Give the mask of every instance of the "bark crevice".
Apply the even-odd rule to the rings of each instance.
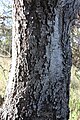
[[[22,2],[18,0],[14,0],[13,18],[14,22],[13,29],[14,33],[13,34],[13,49],[12,66],[12,70],[10,75],[11,77],[9,81],[9,85],[7,89],[7,95],[4,102],[2,116],[1,120],[34,120],[68,120],[69,116],[69,106],[68,108],[69,100],[69,88],[70,80],[71,58],[71,51],[69,38],[68,33],[68,26],[71,19],[70,18],[68,10],[70,11],[73,8],[69,8],[71,7],[73,2],[69,4],[67,0],[67,4],[59,3],[59,1],[55,0],[48,0],[44,1],[40,0],[36,1],[37,0],[22,0]],[[74,10],[71,12],[73,13],[69,12],[74,14]],[[68,16],[67,14],[68,11]]]

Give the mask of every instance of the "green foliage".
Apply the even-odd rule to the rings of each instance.
[[[9,53],[11,57],[11,53],[12,49],[11,47],[12,41],[12,7],[11,2],[12,4],[11,0],[7,0],[9,1],[5,0],[4,1],[2,0],[0,2],[0,4],[2,8],[2,10],[0,12],[0,53],[5,55],[9,55]]]

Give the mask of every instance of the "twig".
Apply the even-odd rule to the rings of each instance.
[[[4,75],[5,79],[7,79],[5,73],[5,71],[10,72],[8,70],[4,69],[4,68],[1,64],[0,67],[2,68]]]

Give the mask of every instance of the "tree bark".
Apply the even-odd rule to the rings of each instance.
[[[69,100],[69,89],[70,80],[71,58],[71,50],[69,37],[68,33],[70,20],[69,17],[69,13],[67,16],[67,13],[71,6],[73,2],[67,8],[67,4],[64,2],[59,1],[59,2],[52,0],[14,0],[13,6],[13,31],[12,52],[12,66],[9,79],[8,85],[7,87],[5,101],[3,105],[3,110],[1,116],[1,120],[68,120],[69,116],[69,106],[68,108]]]

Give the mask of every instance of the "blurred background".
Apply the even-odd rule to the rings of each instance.
[[[77,20],[72,23],[73,24],[70,29],[70,36],[72,51],[72,62],[71,77],[70,92],[70,99],[69,103],[70,107],[70,120],[80,120],[80,21]]]
[[[8,78],[8,73],[9,75],[11,61],[12,51],[12,4],[11,0],[0,0],[0,106],[2,105],[4,98],[6,86]]]
[[[10,68],[12,53],[12,1],[10,0],[0,0],[0,106],[2,106],[4,100],[5,92],[6,87],[9,73],[10,72]],[[72,51],[72,63],[71,76],[70,93],[70,99],[69,103],[70,109],[70,119],[68,120],[80,120],[80,23],[77,19],[75,22],[74,20],[72,27],[70,29],[70,36]]]

